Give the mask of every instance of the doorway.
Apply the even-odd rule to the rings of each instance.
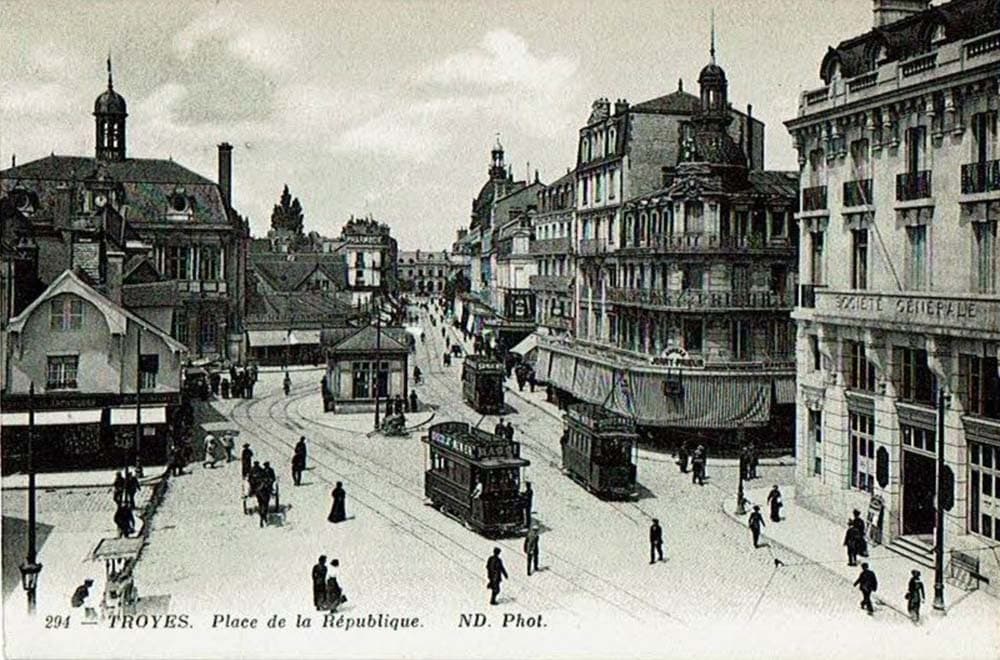
[[[916,452],[903,450],[903,490],[902,494],[903,506],[903,535],[917,535],[932,534],[935,527],[935,494],[936,464],[933,458]]]

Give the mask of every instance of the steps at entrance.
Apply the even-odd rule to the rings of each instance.
[[[891,551],[912,561],[926,568],[933,570],[935,566],[934,548],[915,537],[907,537],[901,536],[894,539],[887,547]]]

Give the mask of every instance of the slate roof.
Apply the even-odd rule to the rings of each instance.
[[[645,113],[670,114],[693,114],[701,110],[701,103],[699,97],[684,91],[679,90],[668,94],[633,105],[630,110],[634,112]]]
[[[178,305],[179,294],[176,280],[154,282],[130,284],[122,285],[122,305],[127,308],[162,307],[173,307]]]
[[[377,340],[377,331],[375,327],[368,325],[358,329],[345,329],[353,332],[337,332],[338,328],[332,332],[324,330],[322,337],[322,344],[330,346],[329,350],[337,352],[368,353],[374,352],[378,340],[382,352],[400,352],[408,355],[409,348],[404,336],[406,332],[403,328],[382,328],[381,333],[381,339]]]
[[[331,325],[337,325],[359,317],[360,313],[355,307],[337,297],[337,295],[325,292],[299,292],[262,295],[252,290],[247,296],[245,323],[249,326],[280,323],[289,326],[301,322],[319,322]]]
[[[129,158],[123,161],[100,161],[100,165],[111,179],[121,182],[134,182],[215,185],[214,182],[170,160]],[[7,179],[36,179],[70,181],[81,181],[94,176],[99,163],[95,157],[65,156],[53,155],[0,171],[0,177]]]
[[[131,256],[124,265],[122,276],[123,282],[127,282],[130,280],[136,280],[132,283],[138,284],[158,281],[162,279],[155,265],[149,257],[143,254]]]
[[[251,268],[275,290],[281,292],[288,292],[297,291],[313,273],[318,270],[328,277],[340,291],[346,287],[346,266],[341,258],[337,260],[327,259],[323,261],[311,260],[299,260],[272,260],[252,259]]]

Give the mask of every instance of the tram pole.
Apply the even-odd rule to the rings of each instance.
[[[937,469],[936,526],[934,595],[933,609],[945,611],[944,590],[944,544],[945,540],[944,527],[944,507],[942,503],[945,487],[945,429],[944,418],[948,398],[943,387],[939,385],[938,389],[937,412]]]
[[[379,395],[380,381],[381,351],[381,322],[380,305],[376,305],[376,296],[373,294],[372,301],[375,309],[376,331],[376,357],[374,373],[374,398],[375,402],[374,419],[374,430],[378,431],[380,427],[380,399]]]
[[[744,477],[744,464],[741,459],[738,466],[738,479],[737,502],[736,514],[741,516],[746,514],[745,502],[746,504],[743,479]],[[741,451],[744,444],[745,433],[743,428],[739,428],[737,432],[738,442]]]

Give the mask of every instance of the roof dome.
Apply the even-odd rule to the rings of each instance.
[[[112,114],[127,115],[125,99],[110,87],[97,97],[94,104],[94,114]]]
[[[726,75],[723,69],[717,65],[713,61],[702,69],[699,75],[698,82],[703,85],[707,82],[712,83],[717,82],[726,83]]]

